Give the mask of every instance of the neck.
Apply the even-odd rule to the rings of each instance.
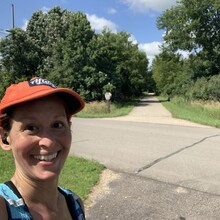
[[[27,204],[34,203],[39,203],[47,205],[56,205],[55,201],[58,201],[59,191],[58,193],[57,186],[57,180],[39,181],[34,181],[30,179],[19,176],[21,175],[16,174],[12,177],[11,181],[13,182],[17,189],[20,193]],[[54,201],[53,203],[50,201]]]
[[[71,217],[64,196],[58,191],[57,187],[58,179],[39,181],[28,179],[21,175],[20,176],[18,171],[11,180],[17,188],[24,200],[34,220],[35,219],[71,219]]]

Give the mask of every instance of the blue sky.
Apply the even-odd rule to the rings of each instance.
[[[156,24],[156,19],[161,13],[163,11],[171,7],[176,5],[176,0],[0,0],[0,37],[6,36],[3,31],[12,28],[12,3],[14,6],[14,17],[15,27],[25,28],[25,26],[33,13],[38,10],[48,11],[55,6],[59,6],[70,11],[79,11],[86,13],[87,17],[90,22],[93,29],[98,33],[105,27],[114,32],[125,31],[131,34],[133,40],[139,44],[139,48],[145,51],[149,59],[152,60],[155,55],[159,53],[159,48],[157,47],[161,44],[162,40],[163,31],[157,29]]]

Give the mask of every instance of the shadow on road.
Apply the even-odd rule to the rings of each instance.
[[[141,100],[137,105],[138,106],[146,106],[150,104],[151,103],[155,103],[168,102],[168,99],[160,100],[151,99],[151,97],[154,97],[154,95],[148,95],[148,96]]]

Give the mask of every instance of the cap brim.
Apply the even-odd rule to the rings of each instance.
[[[30,96],[24,97],[15,101],[4,105],[5,106],[1,109],[1,113],[5,113],[4,112],[7,108],[12,106],[18,104],[29,101],[44,97],[53,94],[55,94],[62,98],[68,109],[68,113],[71,115],[75,114],[84,108],[85,104],[84,101],[79,94],[74,91],[70,89],[64,88],[56,88],[56,89],[45,91],[46,90],[36,92]]]

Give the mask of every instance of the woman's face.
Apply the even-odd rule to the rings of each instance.
[[[71,143],[71,137],[70,124],[67,117],[64,105],[58,97],[52,95],[46,97],[21,104],[16,106],[11,121],[11,129],[8,135],[8,141],[14,156],[17,174],[25,176],[26,178],[38,180],[47,180],[53,178],[58,178],[61,170],[68,155]]]

